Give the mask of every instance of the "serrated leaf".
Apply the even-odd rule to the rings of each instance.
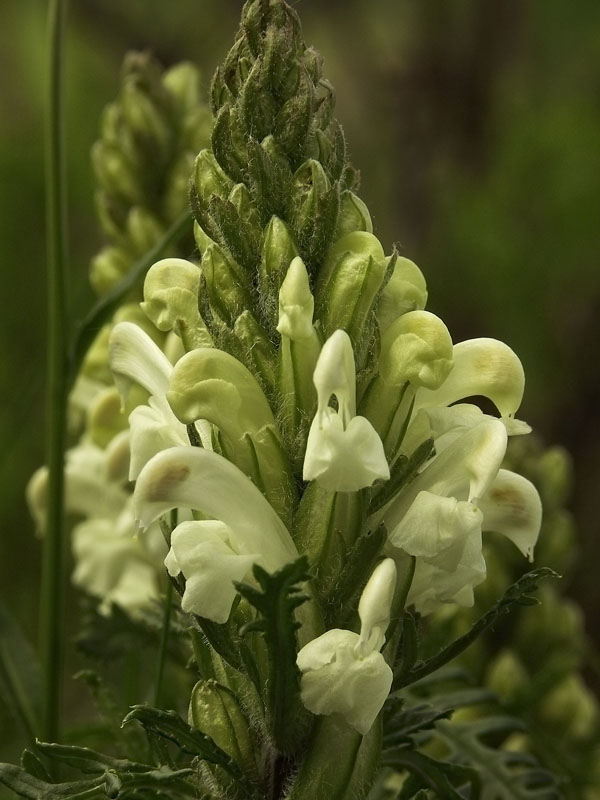
[[[32,743],[35,739],[35,732],[38,728],[38,720],[40,705],[40,680],[39,665],[33,649],[16,622],[2,604],[0,604],[0,694],[9,711],[17,723],[21,726]]]
[[[48,743],[37,741],[37,748],[50,759],[58,761],[86,773],[100,773],[107,769],[124,772],[148,772],[155,768],[151,765],[137,763],[126,759],[122,759],[101,753],[90,748],[64,744]]]
[[[302,728],[307,718],[306,712],[300,701],[299,690],[299,671],[296,664],[297,650],[296,632],[300,623],[294,618],[294,611],[307,599],[299,585],[310,579],[307,556],[302,557],[272,574],[268,573],[258,565],[254,565],[253,572],[260,589],[243,583],[236,583],[237,590],[259,613],[257,619],[241,628],[242,634],[252,631],[261,632],[267,646],[269,666],[269,675],[266,685],[266,705],[268,712],[268,724],[276,746],[283,753],[289,752],[291,747],[298,743],[298,730]]]
[[[449,750],[452,760],[467,763],[476,769],[481,779],[481,787],[480,800],[560,800],[562,795],[552,774],[541,768],[529,757],[499,748],[489,746],[482,741],[483,736],[503,734],[522,728],[520,721],[513,718],[503,717],[492,717],[477,720],[473,722],[439,722],[436,727],[439,736]]]
[[[406,748],[398,748],[384,753],[381,764],[403,771],[408,771],[410,775],[398,796],[398,800],[408,800],[420,789],[424,787],[433,789],[439,797],[445,800],[464,800],[464,796],[457,791],[454,784],[463,785],[469,783],[473,790],[477,791],[479,779],[475,770],[459,765],[437,760],[418,751]],[[472,794],[473,798],[478,794]]]
[[[531,605],[532,601],[537,602],[530,594],[537,589],[539,581],[548,577],[560,577],[551,568],[541,567],[524,575],[508,588],[502,597],[478,620],[474,624],[468,632],[443,649],[437,654],[424,662],[419,662],[409,671],[401,676],[398,673],[394,688],[399,688],[415,682],[454,660],[461,653],[471,645],[482,633],[493,625],[498,619],[512,610],[515,605]]]
[[[22,752],[20,762],[22,768],[31,775],[39,779],[47,782],[51,782],[51,777],[45,766],[35,753],[27,749]]]
[[[18,795],[29,800],[75,800],[82,797],[90,798],[97,797],[117,797],[114,794],[110,795],[106,793],[107,782],[104,776],[96,776],[85,780],[65,782],[58,784],[49,783],[30,774],[21,768],[13,765],[0,763],[0,782]]]
[[[221,768],[231,776],[244,795],[249,798],[256,798],[257,794],[255,789],[245,776],[237,763],[215,743],[211,737],[191,727],[174,711],[165,711],[147,706],[138,705],[133,707],[123,721],[123,726],[135,720],[142,725],[146,732],[152,735],[157,735],[174,743],[181,751]]]

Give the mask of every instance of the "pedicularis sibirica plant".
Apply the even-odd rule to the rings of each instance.
[[[489,690],[473,688],[453,661],[513,606],[535,603],[530,593],[551,570],[540,568],[521,577],[451,640],[427,647],[456,607],[473,607],[474,589],[486,580],[485,538],[488,531],[502,535],[531,562],[542,519],[541,501],[533,482],[503,467],[508,438],[529,433],[529,426],[515,417],[524,393],[524,373],[517,355],[500,341],[483,337],[454,344],[444,321],[425,309],[428,290],[418,266],[377,239],[335,111],[335,97],[318,53],[304,43],[297,13],[282,0],[248,0],[234,44],[211,82],[210,113],[203,103],[198,74],[190,64],[163,72],[148,56],[129,56],[118,99],[104,113],[101,138],[93,150],[99,217],[109,243],[93,261],[91,281],[101,297],[70,354],[78,371],[69,406],[75,442],[66,455],[64,507],[78,519],[71,533],[75,582],[90,598],[80,646],[86,654],[118,659],[139,646],[141,630],[157,668],[125,660],[125,669],[151,673],[120,727],[119,704],[96,674],[86,673],[104,717],[104,753],[90,745],[103,737],[82,733],[83,744],[33,744],[19,768],[3,764],[0,779],[18,795],[31,798],[210,798],[316,800],[408,798],[561,798],[554,777],[520,747],[503,745],[522,723],[504,713]],[[27,495],[40,529],[45,529],[52,483],[45,467],[33,476]],[[475,396],[487,398],[492,415],[468,401]],[[108,321],[91,343],[89,333]]]

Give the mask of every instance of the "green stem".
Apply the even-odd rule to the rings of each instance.
[[[63,475],[66,423],[67,373],[66,344],[67,340],[66,257],[66,207],[65,164],[62,129],[62,45],[65,11],[65,0],[50,0],[48,22],[48,77],[45,128],[46,200],[47,272],[48,288],[48,338],[47,399],[48,417],[47,460],[49,472],[47,526],[43,548],[40,624],[40,646],[43,671],[43,703],[41,737],[47,742],[58,739],[61,686],[63,633],[64,511],[64,479]]]
[[[161,707],[161,701],[162,687],[169,637],[172,605],[173,585],[169,579],[166,590],[163,623],[161,637],[157,672],[155,688],[155,694],[154,703],[157,708]]]

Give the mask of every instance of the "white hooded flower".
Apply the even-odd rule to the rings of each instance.
[[[356,415],[356,377],[353,351],[349,336],[343,330],[338,330],[325,342],[318,359],[313,378],[317,392],[318,404],[308,437],[303,474],[304,480],[316,480],[327,490],[342,492],[355,491],[371,485],[378,479],[389,480],[389,470],[382,443],[376,431],[367,419]],[[329,405],[332,394],[337,399],[337,410]]]
[[[245,579],[256,562],[272,573],[299,556],[287,529],[273,508],[255,485],[231,462],[211,451],[195,447],[175,447],[161,452],[152,458],[139,475],[134,492],[135,516],[144,529],[170,509],[195,509],[207,517],[209,521],[189,521],[178,525],[172,533],[171,548],[165,564],[172,575],[181,571],[186,579],[185,609],[217,622],[226,621],[236,594],[232,581]]]
[[[143,467],[152,456],[164,449],[178,445],[190,445],[186,426],[177,419],[166,399],[173,367],[164,353],[140,327],[130,322],[120,322],[112,330],[109,342],[110,365],[124,405],[132,388],[137,385],[145,389],[150,395],[147,405],[139,405],[130,413],[131,443],[130,480],[135,480]],[[205,447],[210,447],[210,430],[207,423],[199,423],[199,434]]]
[[[360,635],[349,630],[333,629],[318,637],[303,647],[298,654],[297,663],[302,674],[301,683],[301,697],[304,704],[313,714],[339,714],[363,736],[370,730],[389,693],[393,677],[392,672],[380,651],[385,641],[385,632],[390,620],[390,612],[396,584],[396,568],[392,559],[385,559],[375,569],[362,594],[358,609],[361,622]]]
[[[440,603],[453,602],[463,605],[473,605],[473,588],[484,580],[486,572],[485,561],[482,554],[482,531],[493,530],[505,535],[531,560],[541,523],[541,503],[537,491],[529,481],[500,467],[506,448],[507,436],[506,428],[501,421],[481,415],[482,421],[456,435],[425,468],[407,489],[384,510],[383,519],[389,531],[389,546],[416,557],[415,575],[407,599],[423,614],[431,613]]]

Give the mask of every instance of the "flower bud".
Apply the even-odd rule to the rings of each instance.
[[[217,162],[211,151],[205,149],[200,152],[197,157],[194,166],[194,184],[200,200],[203,205],[207,206],[212,196],[216,195],[225,199],[233,187],[233,183],[230,178],[226,175]]]
[[[229,200],[235,207],[241,219],[255,229],[262,231],[258,213],[253,203],[246,185],[242,183],[239,183],[234,186],[229,195]]]
[[[202,346],[209,346],[213,343],[198,312],[198,296],[202,271],[197,265],[183,259],[169,258],[155,263],[148,271],[144,284],[144,301],[141,305],[142,309],[159,330],[164,331],[174,330],[181,338],[188,350]]]
[[[120,101],[123,114],[128,125],[138,140],[144,143],[151,151],[155,160],[163,164],[168,161],[171,154],[173,143],[173,130],[155,100],[139,87],[136,82],[126,80],[120,92]]]
[[[554,724],[560,728],[562,735],[571,737],[577,740],[586,739],[593,733],[597,726],[599,716],[597,703],[593,694],[578,674],[572,673],[556,686],[544,699],[541,705],[540,711],[547,724]]]
[[[486,683],[492,691],[499,695],[500,700],[506,703],[512,703],[516,701],[530,681],[527,671],[517,655],[512,650],[504,649],[497,656],[488,669]]]
[[[210,348],[198,348],[183,356],[173,369],[166,399],[180,422],[190,424],[199,419],[205,419],[216,425],[233,441],[241,439],[245,433],[257,433],[263,426],[275,424],[272,412],[259,384],[247,368],[233,356],[221,350]]]
[[[300,166],[294,175],[290,205],[294,210],[294,227],[301,241],[308,235],[314,225],[321,199],[326,195],[330,188],[330,182],[321,164],[313,159],[309,159]]]
[[[88,408],[88,421],[87,428],[92,442],[100,447],[106,447],[115,435],[127,427],[127,420],[121,409],[121,402],[118,390],[114,386],[105,388]]]
[[[350,191],[347,190],[342,193],[336,233],[336,239],[341,238],[347,234],[357,231],[373,232],[373,227],[371,217],[367,206],[359,197]]]
[[[117,195],[130,205],[138,205],[143,206],[145,202],[145,193],[135,169],[129,160],[119,148],[111,146],[101,141],[96,141],[92,147],[91,156],[95,174],[101,188],[108,193]]]
[[[193,229],[194,233],[194,237],[199,251],[202,257],[209,246],[215,244],[214,240],[208,236],[208,235],[198,223],[197,221],[194,221]]]
[[[152,213],[145,209],[137,206],[132,208],[128,215],[126,224],[128,237],[135,250],[141,256],[148,252],[163,236],[165,232],[164,226],[160,222]]]
[[[292,261],[287,272],[279,293],[279,319],[277,329],[280,334],[294,341],[312,337],[313,328],[314,299],[310,289],[308,274],[301,258],[296,256]]]
[[[241,710],[236,697],[230,690],[212,680],[202,680],[197,683],[192,691],[188,716],[190,725],[206,734],[243,769],[246,775],[253,780],[258,780],[257,766],[255,761],[252,740],[247,720]]]
[[[265,231],[261,262],[259,270],[259,277],[262,296],[265,298],[266,311],[273,326],[277,324],[277,300],[282,282],[292,261],[298,254],[298,249],[288,226],[279,217],[273,216],[270,221]]]
[[[236,319],[244,310],[252,306],[252,299],[241,269],[218,245],[212,244],[205,251],[202,261],[202,271],[204,275],[211,306],[229,326],[233,327]]]
[[[122,248],[118,247],[109,246],[104,248],[92,259],[90,270],[90,281],[94,290],[100,295],[104,294],[120,281],[132,266],[132,259]]]
[[[246,309],[236,320],[234,326],[234,335],[242,346],[253,372],[261,378],[265,386],[273,390],[276,384],[275,369],[277,355],[272,343],[262,327],[250,311]]]
[[[279,294],[279,320],[277,329],[281,335],[278,370],[278,386],[280,399],[280,418],[283,430],[289,441],[294,443],[293,452],[297,453],[297,467],[300,463],[304,449],[300,444],[304,442],[308,419],[314,415],[317,397],[312,378],[321,347],[318,335],[312,323],[314,307],[314,301],[310,288],[308,275],[302,260],[297,256],[291,262]]]
[[[383,336],[381,345],[380,370],[383,379],[387,384],[400,387],[408,382],[414,389],[424,386],[431,389],[438,388],[444,381],[452,368],[453,351],[451,338],[447,328],[437,316],[425,311],[413,311],[402,316],[391,325]]]
[[[201,77],[197,68],[192,62],[181,62],[167,70],[162,77],[162,83],[169,93],[177,113],[182,117],[194,112],[202,99]]]
[[[396,319],[406,313],[411,311],[424,309],[426,304],[428,295],[425,280],[421,271],[413,261],[403,257],[397,257],[393,272],[380,297],[377,308],[377,317],[382,333],[386,330]]]
[[[322,322],[324,331],[328,335],[337,329],[344,329],[349,335],[355,348],[360,354],[364,348],[361,344],[368,329],[367,322],[377,296],[383,284],[386,272],[386,263],[384,253],[379,241],[373,234],[363,231],[355,231],[344,236],[331,247],[318,278],[315,294],[318,302],[317,311],[317,318]]]

